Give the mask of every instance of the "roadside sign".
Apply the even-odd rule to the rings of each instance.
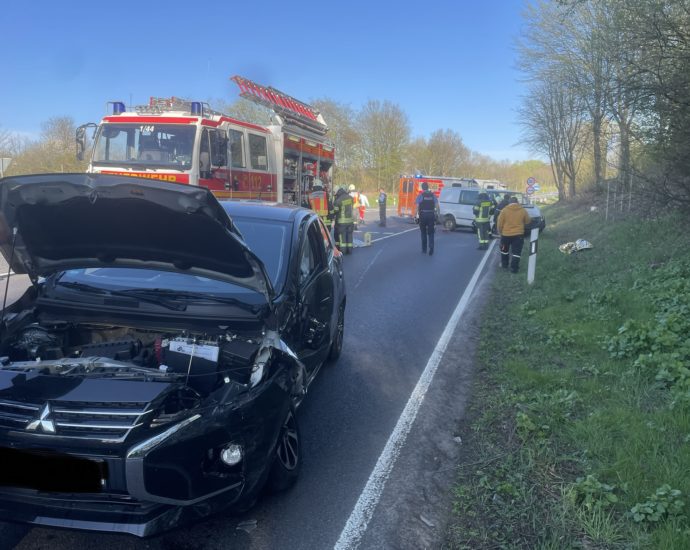
[[[527,180],[527,185],[530,186],[531,186],[536,183],[536,179],[533,177],[529,177]]]
[[[534,190],[535,191],[539,191],[540,189],[540,185],[536,183],[532,185],[532,186]]]
[[[526,193],[526,194],[530,195],[534,193],[535,192],[535,188],[534,187],[530,185],[531,186],[527,186]]]

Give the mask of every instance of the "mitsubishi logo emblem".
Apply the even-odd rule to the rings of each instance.
[[[49,404],[47,402],[41,411],[39,418],[34,420],[27,425],[26,430],[29,431],[41,431],[52,434],[55,433],[55,425],[53,421],[50,417],[52,412]]]

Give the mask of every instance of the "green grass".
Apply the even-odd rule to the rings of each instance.
[[[690,237],[677,230],[686,224],[680,215],[657,221],[627,220],[607,223],[600,212],[570,205],[555,205],[545,208],[548,226],[540,237],[535,284],[525,284],[526,256],[520,277],[499,270],[482,328],[478,375],[470,408],[471,426],[464,428],[464,438],[471,450],[459,467],[453,517],[445,544],[446,548],[690,548],[690,509],[686,503],[690,490],[690,262]],[[561,254],[557,245],[580,238],[590,241],[594,248],[570,255]]]

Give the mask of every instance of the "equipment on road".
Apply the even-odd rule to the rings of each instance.
[[[208,187],[219,199],[256,199],[308,206],[308,196],[318,179],[330,188],[334,158],[334,146],[327,138],[328,127],[318,110],[271,87],[264,87],[238,75],[231,78],[239,86],[240,96],[272,110],[275,123],[265,126],[242,121],[211,109],[207,103],[172,97],[167,98],[151,97],[148,104],[127,108],[122,101],[109,102],[111,113],[103,118],[99,124],[89,123],[79,127],[76,134],[78,158],[83,160],[86,149],[86,133],[88,128],[94,129],[94,143],[87,171],[91,173],[108,173]]]

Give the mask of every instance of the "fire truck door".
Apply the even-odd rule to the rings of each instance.
[[[201,184],[211,189],[220,190],[225,189],[229,181],[229,177],[227,147],[227,135],[223,129],[213,129],[203,128],[201,138],[199,160],[200,180],[206,180],[201,182]]]

